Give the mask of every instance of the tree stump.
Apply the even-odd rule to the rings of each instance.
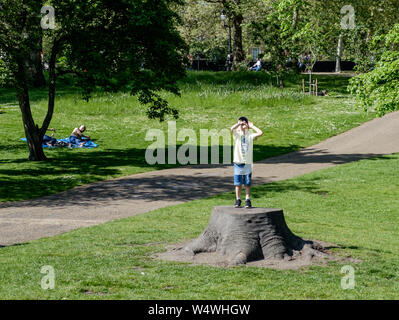
[[[198,253],[205,252],[217,252],[228,256],[230,266],[245,264],[249,261],[261,259],[289,259],[293,254],[293,250],[301,250],[307,243],[310,247],[312,242],[307,242],[292,233],[286,224],[282,209],[254,208],[236,208],[224,206],[219,206],[213,208],[209,223],[200,236],[184,248],[185,254],[192,256]]]

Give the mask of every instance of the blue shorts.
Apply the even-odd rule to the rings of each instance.
[[[70,136],[69,139],[69,143],[77,145],[83,142],[82,140],[74,136]]]
[[[243,184],[247,186],[251,186],[252,182],[252,173],[245,175],[234,175],[234,184],[235,186],[239,186],[243,185]]]
[[[252,182],[252,175],[251,168],[253,168],[249,165],[239,164],[234,163],[234,185],[237,186],[245,185],[247,186],[251,186]]]
[[[47,135],[44,135],[43,139],[43,143],[45,144],[50,143],[52,145],[54,145],[56,143],[56,139]]]

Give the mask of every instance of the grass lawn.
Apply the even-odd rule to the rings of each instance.
[[[276,183],[255,187],[253,191],[253,201],[256,206],[284,208],[288,226],[292,231],[306,239],[316,239],[335,243],[341,247],[333,249],[334,254],[361,259],[361,263],[351,263],[355,270],[355,288],[346,290],[341,289],[341,263],[331,262],[325,267],[315,266],[295,271],[240,267],[227,269],[153,260],[150,255],[164,250],[165,245],[193,238],[199,235],[208,222],[212,207],[216,205],[231,205],[233,192],[176,206],[168,207],[137,216],[71,232],[54,237],[0,249],[0,299],[7,299],[339,299],[399,299],[399,293],[399,177],[399,154],[342,165]],[[55,290],[42,290],[40,285],[43,275],[39,272],[44,264],[55,268]]]
[[[167,131],[167,122],[162,123],[146,118],[145,108],[138,103],[136,98],[122,92],[116,94],[96,92],[88,103],[82,100],[79,94],[70,86],[63,84],[58,88],[54,116],[50,126],[57,129],[56,138],[67,138],[73,129],[83,123],[87,126],[87,134],[96,139],[99,148],[90,150],[74,149],[45,150],[46,154],[51,161],[35,163],[27,161],[28,152],[26,144],[20,140],[24,135],[20,112],[13,89],[0,89],[0,107],[4,112],[0,117],[0,202],[28,199],[62,191],[80,185],[100,180],[168,167],[167,165],[151,166],[144,161],[145,149],[152,143],[144,139],[148,128],[158,128]],[[190,72],[185,80],[180,83],[182,96],[178,97],[164,93],[172,105],[178,108],[181,117],[177,120],[177,129],[192,128],[198,134],[200,129],[217,129],[228,128],[237,121],[238,116],[245,115],[266,133],[257,141],[253,157],[258,160],[311,145],[356,126],[374,117],[374,114],[368,114],[353,108],[353,99],[346,94],[347,78],[341,77],[318,77],[320,90],[326,88],[330,95],[326,97],[302,96],[301,91],[301,80],[299,76],[286,80],[284,89],[272,87],[269,76],[265,73]],[[31,93],[32,112],[37,122],[41,123],[47,109],[47,91],[34,89]]]

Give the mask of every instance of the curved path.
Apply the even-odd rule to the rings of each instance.
[[[38,199],[14,202],[0,203],[0,245],[8,245],[54,235],[82,227],[89,226],[150,211],[159,208],[209,196],[233,190],[231,166],[204,166],[198,165],[150,172],[104,181],[82,186],[57,194]],[[254,164],[254,184],[263,184],[286,179],[347,162],[399,152],[399,112],[394,112],[366,123],[360,126],[313,146],[294,152],[261,161]]]

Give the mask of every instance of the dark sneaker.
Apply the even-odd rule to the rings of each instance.
[[[246,199],[245,202],[245,208],[251,208],[252,207],[250,199]]]
[[[237,208],[241,207],[241,199],[237,199],[235,202],[234,207]]]

